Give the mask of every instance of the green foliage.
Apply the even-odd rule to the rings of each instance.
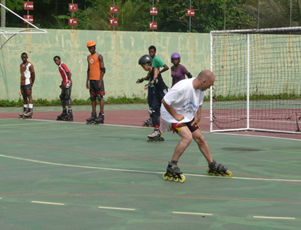
[[[6,6],[7,7],[12,10],[14,11],[17,10],[23,10],[24,6],[23,5],[23,0],[19,0],[9,1],[6,0],[5,4]]]
[[[158,15],[153,18],[158,24],[158,31],[179,32],[185,32],[189,30],[189,18],[187,15],[187,9],[190,8],[195,9],[195,17],[191,17],[191,32],[206,33],[215,30],[245,29],[257,27],[257,20],[258,10],[260,7],[260,28],[273,27],[286,27],[290,25],[290,0],[260,0],[260,6],[258,9],[258,0],[163,0],[154,0],[154,6],[158,8]],[[108,30],[131,31],[149,31],[149,22],[153,20],[148,11],[152,5],[153,0],[114,0],[119,9],[119,13],[114,15],[109,13],[109,7],[114,3],[110,0],[76,0],[79,11],[72,13],[68,11],[68,4],[71,0],[41,0],[39,1],[34,1],[34,21],[40,28],[66,29],[71,28],[68,24],[68,18],[72,16],[78,19],[78,26],[74,29],[95,30]],[[293,0],[292,17],[292,26],[299,26],[301,23],[301,0]],[[20,15],[24,15],[23,4],[23,0],[7,1],[6,5]],[[7,27],[24,27],[26,26],[22,21],[15,17],[7,13]],[[109,19],[117,16],[119,25],[113,28],[109,23]]]
[[[144,99],[136,97],[132,98],[128,98],[125,96],[121,97],[115,98],[110,97],[109,98],[105,100],[105,104],[121,104],[140,103],[147,103],[147,99]],[[58,106],[62,105],[60,99],[53,100],[49,101],[47,99],[43,99],[39,98],[39,99],[34,100],[34,106]],[[0,100],[0,107],[22,107],[23,105],[23,101],[20,97],[19,100],[15,101],[4,100]],[[89,97],[88,99],[84,100],[85,99],[76,99],[72,100],[72,105],[91,105],[91,101]]]
[[[115,98],[110,97],[106,100],[105,101],[106,104],[124,104],[141,103],[147,103],[147,99],[144,99],[136,97],[132,98],[128,98],[125,96],[121,97]]]
[[[297,99],[301,97],[301,95],[296,94],[292,93],[290,94],[286,93],[282,93],[282,94],[273,95],[257,94],[250,95],[250,100],[264,100],[281,99]],[[226,101],[243,100],[247,100],[247,96],[245,95],[230,95],[226,96],[218,95],[213,97],[214,101]]]

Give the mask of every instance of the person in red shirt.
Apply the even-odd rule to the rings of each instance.
[[[63,110],[62,114],[57,117],[57,120],[72,121],[73,121],[72,105],[71,96],[72,84],[71,73],[67,66],[62,61],[61,63],[61,59],[59,56],[55,56],[53,59],[56,64],[58,65],[58,69],[60,73],[62,78],[62,82],[60,86],[59,86],[61,89],[61,93],[59,97],[60,97]],[[67,114],[67,110],[66,105],[68,105],[68,112]]]

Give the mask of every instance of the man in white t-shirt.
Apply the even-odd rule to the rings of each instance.
[[[198,126],[201,118],[201,109],[206,90],[212,86],[215,80],[214,74],[208,70],[203,70],[196,78],[186,79],[181,81],[174,85],[168,93],[164,97],[162,101],[161,114],[163,121],[161,125],[161,131],[167,131],[165,127],[168,127],[175,132],[181,137],[181,140],[176,147],[172,158],[167,167],[167,171],[164,175],[164,179],[168,179],[183,182],[185,181],[185,177],[177,166],[178,161],[179,159],[191,142],[194,139],[208,163],[209,167],[208,173],[210,174],[214,173],[217,174],[232,176],[232,174],[226,167],[221,164],[217,164],[213,159],[208,145]]]

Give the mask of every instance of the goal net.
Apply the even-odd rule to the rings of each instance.
[[[210,91],[210,125],[211,132],[220,131],[232,131],[247,130],[277,132],[300,133],[301,123],[301,27],[291,27],[287,28],[248,30],[213,31],[210,33],[211,49],[211,69],[216,77],[215,82]]]

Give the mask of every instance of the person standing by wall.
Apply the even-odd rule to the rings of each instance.
[[[20,75],[21,73],[20,82],[20,88],[23,99],[23,112],[19,114],[20,117],[27,118],[32,118],[33,114],[33,104],[32,91],[33,85],[35,81],[35,72],[34,67],[32,63],[28,61],[28,57],[27,53],[23,52],[21,55],[22,62],[20,65]]]
[[[87,43],[87,47],[90,53],[87,58],[88,64],[87,77],[86,84],[86,88],[89,89],[92,106],[92,110],[91,117],[87,119],[86,118],[87,124],[94,123],[104,123],[104,102],[103,97],[105,94],[104,82],[103,80],[105,72],[103,57],[100,53],[96,52],[96,44],[94,41],[90,41]],[[99,101],[100,107],[99,117],[97,119],[96,106],[96,99],[100,100]]]
[[[61,90],[60,99],[61,99],[61,103],[63,110],[62,114],[57,117],[57,120],[69,121],[73,121],[72,105],[71,96],[72,85],[73,83],[71,77],[72,74],[68,68],[65,63],[61,62],[61,58],[59,56],[55,56],[53,59],[56,64],[58,65],[58,69],[60,73],[62,78],[62,82],[60,86]],[[67,114],[67,110],[66,105],[68,105],[68,112]]]

